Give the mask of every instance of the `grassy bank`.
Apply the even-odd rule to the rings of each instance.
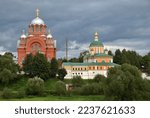
[[[2,85],[1,83],[0,88],[0,101],[101,101],[105,100],[105,96],[103,95],[91,95],[87,96],[77,95],[64,96],[50,95],[51,94],[44,96],[46,97],[30,96],[26,96],[23,98],[16,98],[6,99],[2,98],[2,92],[5,87],[9,88],[10,89],[15,93],[15,92],[20,91],[24,91],[26,88],[27,83],[28,79],[28,77],[22,77],[20,78],[14,82],[6,86],[7,85]],[[51,91],[55,90],[55,86],[57,81],[60,81],[57,79],[49,79],[45,81],[45,90],[50,91]],[[84,84],[91,83],[91,80],[84,80]],[[68,84],[66,83],[71,83],[71,80],[64,80],[65,83]]]
[[[91,96],[53,96],[39,97],[35,96],[22,98],[20,99],[7,99],[8,102],[9,101],[101,101],[105,100],[105,96],[101,95],[93,95]],[[6,99],[0,98],[0,101],[5,101]]]

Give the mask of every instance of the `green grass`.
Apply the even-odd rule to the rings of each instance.
[[[16,99],[18,98],[10,99],[4,99],[1,97],[3,89],[4,88],[6,87],[10,89],[14,92],[19,91],[24,91],[26,88],[27,83],[28,79],[28,77],[21,76],[21,77],[17,78],[19,79],[15,81],[7,86],[0,84],[0,101],[10,100],[15,101],[98,101],[105,100],[105,96],[103,95],[97,95],[83,96],[79,95],[63,96],[57,96],[49,95],[45,97],[43,97],[31,96],[19,99],[20,98]],[[45,89],[49,91],[54,91],[55,89],[56,82],[60,80],[57,79],[49,79],[45,81]],[[84,80],[84,84],[91,83],[93,82],[90,80]],[[70,84],[72,80],[67,80],[69,79],[63,81],[68,84],[69,82]]]
[[[22,98],[20,99],[7,99],[7,102],[8,100],[11,101],[104,101],[105,100],[105,96],[103,95],[91,95],[93,96],[89,95],[91,96],[54,96],[40,97],[35,96]],[[5,101],[6,99],[4,99],[0,98],[0,101]]]

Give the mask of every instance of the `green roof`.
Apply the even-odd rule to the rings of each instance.
[[[89,63],[83,63],[69,62],[63,62],[63,65],[66,66],[118,66],[118,64],[113,63],[109,62],[111,63],[105,63],[104,61],[100,63],[95,62]]]
[[[103,53],[97,53],[93,55],[89,54],[85,55],[84,58],[88,58],[99,57],[111,57],[113,56]]]
[[[98,40],[99,41],[94,41],[96,40],[92,41],[92,44],[91,42],[90,47],[102,46],[103,48],[103,46],[102,42]]]

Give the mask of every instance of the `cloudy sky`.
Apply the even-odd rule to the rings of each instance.
[[[107,48],[113,51],[118,48],[122,49],[124,48],[132,50],[136,50],[138,53],[143,55],[150,51],[150,0],[0,0],[0,52],[9,51],[16,52],[16,45],[19,38],[23,29],[27,30],[30,23],[35,17],[35,11],[37,8],[40,9],[40,16],[44,21],[50,30],[53,36],[57,41],[57,53],[58,57],[64,57],[65,43],[65,39],[69,39],[69,56],[71,57],[78,56],[81,51],[88,49],[89,44],[93,39],[93,33],[98,30],[101,40]]]

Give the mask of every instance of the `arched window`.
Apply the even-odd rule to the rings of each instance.
[[[34,27],[32,27],[32,32],[34,32]]]
[[[41,50],[41,47],[39,43],[35,43],[31,45],[31,53],[36,54],[38,51],[40,54]]]
[[[36,26],[36,32],[38,32],[38,26]]]
[[[40,26],[40,32],[42,32],[42,26]]]

